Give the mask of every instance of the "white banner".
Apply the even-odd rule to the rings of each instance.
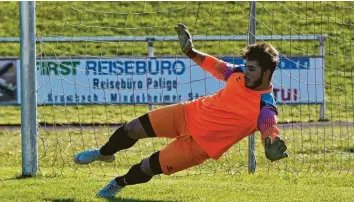
[[[215,93],[225,86],[224,82],[215,79],[192,61],[186,58],[126,58],[102,59],[69,59],[37,60],[38,80],[38,104],[101,104],[105,103],[110,104],[156,104],[173,103],[191,100],[204,95]],[[275,71],[273,78],[274,94],[277,98],[278,103],[323,103],[323,85],[322,58],[316,57],[294,57],[292,58],[282,58],[279,65],[279,69]],[[227,62],[239,64],[244,62],[241,58],[226,58],[221,58]]]

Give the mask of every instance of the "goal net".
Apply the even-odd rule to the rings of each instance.
[[[117,153],[117,159],[113,164],[97,163],[87,166],[76,166],[71,159],[75,153],[91,148],[97,148],[106,142],[113,131],[121,124],[146,113],[153,108],[158,108],[169,104],[186,101],[214,93],[223,88],[224,83],[216,80],[190,60],[185,57],[180,50],[174,28],[177,23],[184,23],[189,29],[193,37],[202,39],[193,41],[197,49],[231,63],[243,63],[239,56],[241,49],[247,45],[247,40],[237,40],[237,36],[248,36],[249,2],[36,2],[36,34],[39,41],[37,45],[38,115],[40,125],[38,134],[39,160],[40,173],[61,174],[74,171],[97,175],[115,175],[126,170],[132,165],[167,145],[172,139],[141,139],[134,147]],[[353,82],[353,20],[351,15],[354,4],[342,2],[257,2],[256,11],[256,42],[266,41],[273,44],[281,54],[281,61],[274,75],[274,94],[277,99],[279,115],[278,119],[281,135],[287,143],[290,157],[279,162],[271,163],[266,160],[260,140],[260,134],[255,132],[256,142],[257,172],[312,172],[316,173],[337,172],[353,172],[354,131],[353,126],[354,111]],[[182,172],[177,175],[228,173],[246,172],[248,165],[248,139],[243,140],[231,148],[219,161],[208,161],[202,165]]]

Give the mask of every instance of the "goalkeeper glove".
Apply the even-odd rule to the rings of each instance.
[[[194,48],[192,41],[191,35],[190,34],[187,28],[184,24],[179,24],[175,27],[175,31],[177,32],[180,45],[181,50],[186,54],[193,48]]]
[[[271,142],[271,138],[270,137],[266,137],[265,142],[265,154],[267,158],[268,159],[272,161],[272,162],[275,161],[288,157],[288,153],[284,151],[286,151],[287,150],[287,146],[286,146],[284,141],[280,139],[281,138],[277,136],[274,140],[272,144]]]

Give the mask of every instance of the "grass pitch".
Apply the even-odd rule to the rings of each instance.
[[[257,162],[257,169],[255,174],[251,175],[247,173],[247,140],[243,140],[218,161],[210,160],[201,166],[169,176],[158,176],[148,183],[126,187],[117,198],[108,201],[264,201],[352,201],[354,194],[354,161],[353,128],[349,126],[343,127],[314,127],[298,129],[294,128],[283,128],[283,136],[287,143],[290,157],[280,162],[271,163],[265,159],[260,141],[259,134],[256,134],[257,146],[256,150]],[[107,139],[113,128],[59,128],[52,130],[41,128],[39,132],[39,172],[36,178],[17,179],[21,172],[20,131],[0,131],[0,138],[0,197],[1,201],[107,201],[95,197],[95,193],[115,176],[125,174],[129,167],[169,143],[170,139],[150,139],[142,140],[132,148],[117,153],[117,159],[113,164],[95,163],[85,166],[73,164],[72,158],[75,153],[82,150],[102,145]]]

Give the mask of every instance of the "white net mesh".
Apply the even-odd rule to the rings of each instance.
[[[67,169],[79,170],[86,173],[100,175],[114,175],[168,144],[172,140],[162,140],[150,139],[140,141],[132,148],[118,153],[118,158],[113,165],[99,164],[82,167],[73,164],[72,157],[76,152],[102,145],[119,124],[148,112],[150,104],[161,102],[167,104],[210,94],[223,87],[223,83],[215,80],[208,74],[201,71],[199,67],[183,56],[176,41],[169,40],[167,36],[176,36],[173,27],[178,23],[186,24],[193,36],[248,35],[249,2],[36,2],[37,35],[41,42],[37,45],[38,65],[38,103],[43,106],[39,107],[40,130],[39,159],[41,172],[62,173]],[[272,43],[283,56],[274,83],[278,105],[281,134],[288,143],[290,158],[277,163],[269,164],[264,157],[263,151],[258,133],[256,133],[257,168],[259,172],[263,170],[294,172],[307,172],[352,171],[353,146],[353,101],[353,53],[351,49],[353,32],[353,26],[351,18],[352,3],[338,2],[257,2],[256,27],[257,42],[264,41]],[[242,140],[218,161],[209,161],[203,165],[184,172],[178,175],[226,172],[243,172],[247,170],[247,140]],[[194,41],[194,45],[198,50],[234,63],[243,62],[236,57],[248,41],[237,41],[231,40]],[[148,43],[140,38],[163,37],[154,43],[154,57],[149,57]],[[324,42],[324,63],[320,51],[320,43],[318,38],[323,35],[328,36]],[[317,122],[321,116],[321,102],[326,103],[324,118],[328,122]],[[86,38],[77,43],[80,37],[114,37],[114,40],[104,41],[97,38]],[[313,36],[313,40],[303,41],[301,36]],[[48,37],[57,37],[55,42],[43,40]],[[178,65],[180,60],[185,66]]]

